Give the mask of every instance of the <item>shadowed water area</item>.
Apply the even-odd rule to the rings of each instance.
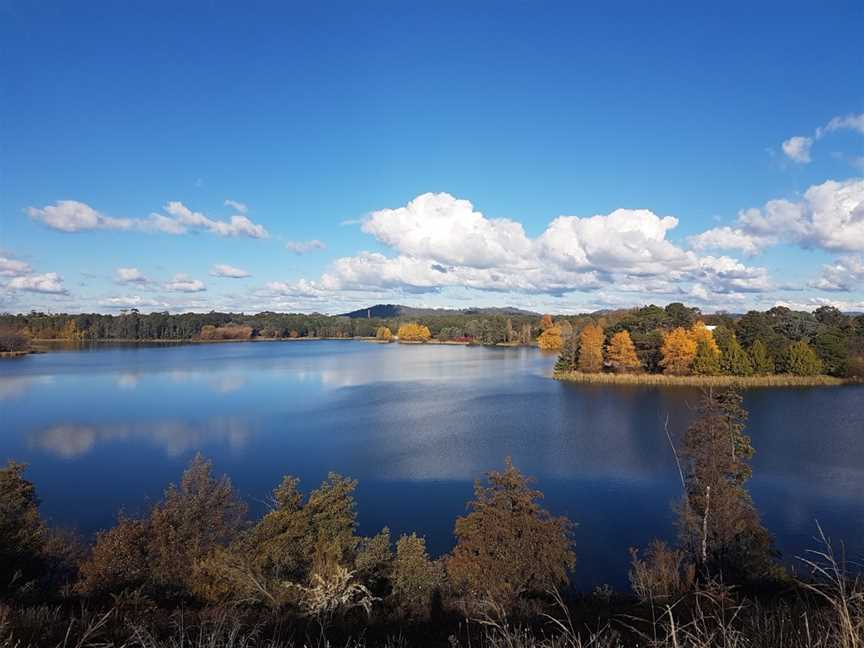
[[[433,555],[451,549],[453,523],[472,494],[472,481],[510,456],[521,470],[536,477],[547,507],[576,521],[577,585],[586,589],[603,582],[626,588],[629,546],[644,546],[653,536],[674,538],[672,501],[682,490],[663,424],[668,419],[673,436],[687,427],[699,396],[697,390],[563,384],[549,378],[554,358],[533,349],[380,345],[350,340],[169,346],[96,346],[0,362],[0,459],[23,459],[43,501],[42,513],[55,524],[76,527],[86,534],[111,525],[118,510],[140,512],[177,478],[196,450],[213,459],[217,472],[226,472],[256,515],[283,474],[299,475],[307,492],[333,470],[360,480],[357,495],[361,533],[371,534],[387,525],[394,534],[412,530],[425,535]],[[816,519],[834,540],[846,540],[849,558],[864,558],[864,386],[829,388],[751,390],[744,395],[750,419],[747,430],[757,450],[749,490],[787,560],[813,546]]]

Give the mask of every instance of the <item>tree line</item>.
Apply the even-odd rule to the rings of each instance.
[[[25,478],[24,465],[12,462],[0,470],[0,599],[17,610],[54,601],[63,609],[119,607],[124,618],[112,632],[121,637],[139,617],[159,620],[158,610],[230,610],[241,619],[269,619],[322,631],[336,627],[355,633],[359,628],[456,627],[463,618],[479,618],[493,610],[501,617],[537,621],[567,587],[577,562],[573,538],[574,522],[542,507],[542,492],[507,459],[502,470],[492,470],[474,484],[474,497],[454,525],[455,546],[446,556],[430,557],[423,537],[411,532],[394,539],[386,527],[372,537],[359,536],[354,492],[358,482],[333,472],[314,490],[303,492],[298,479],[287,474],[272,492],[267,513],[252,521],[227,477],[213,475],[211,462],[196,454],[178,483],[169,486],[160,500],[141,516],[119,515],[116,525],[99,533],[89,547],[49,527],[40,516],[35,486]],[[677,441],[669,437],[681,480],[681,497],[675,502],[677,542],[651,541],[645,550],[631,549],[630,580],[636,607],[628,602],[630,630],[650,621],[634,614],[664,604],[673,626],[705,608],[705,591],[734,603],[757,591],[792,592],[800,599],[806,589],[782,568],[773,541],[747,491],[754,448],[745,431],[747,416],[738,390],[705,391],[693,421]],[[781,613],[773,621],[781,637],[804,631],[845,635],[834,606],[811,603],[810,618]],[[864,602],[851,579],[847,586],[854,633],[864,630]],[[593,623],[604,618],[590,601],[582,612]]]
[[[578,326],[554,324],[544,330],[539,339],[540,347],[561,350],[555,371],[568,372],[664,373],[668,375],[739,376],[786,374],[801,376],[827,375],[844,378],[864,379],[864,316],[849,316],[830,306],[823,306],[810,313],[794,311],[784,307],[776,307],[764,312],[752,311],[740,316],[718,315],[702,316],[697,309],[678,304],[671,304],[665,308],[651,306],[584,319]]]
[[[28,339],[82,341],[111,340],[131,341],[310,338],[373,338],[381,326],[396,332],[403,324],[416,323],[416,318],[356,318],[315,314],[291,314],[267,312],[252,314],[218,312],[170,314],[166,312],[141,313],[134,309],[118,315],[98,314],[70,314],[33,312],[26,314],[0,314],[0,345],[6,341],[20,345]],[[537,317],[526,314],[476,316],[454,312],[446,314],[424,316],[421,324],[429,330],[429,337],[444,341],[474,342],[480,344],[515,343],[530,344],[540,330]]]
[[[742,315],[716,314],[703,315],[698,309],[674,302],[664,308],[652,306],[582,315],[539,318],[531,314],[483,315],[456,312],[425,315],[420,319],[388,319],[265,312],[251,315],[232,313],[143,314],[133,310],[118,315],[29,313],[0,315],[0,351],[16,351],[26,348],[30,339],[95,340],[203,340],[309,338],[385,338],[385,329],[408,341],[438,340],[480,344],[536,344],[542,349],[560,352],[557,371],[639,373],[681,375],[727,375],[738,376],[788,374],[804,376],[823,374],[847,378],[864,378],[864,315],[848,315],[826,305],[810,313],[778,306],[766,311],[750,311]]]

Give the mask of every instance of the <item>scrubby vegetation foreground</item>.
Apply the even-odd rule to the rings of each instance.
[[[197,455],[182,476],[146,514],[135,518],[121,513],[114,527],[99,533],[89,548],[70,534],[49,527],[40,517],[36,492],[21,463],[10,462],[0,473],[0,648],[37,646],[218,647],[343,646],[670,647],[861,648],[864,644],[864,584],[820,530],[820,545],[800,561],[799,577],[781,568],[773,541],[747,491],[753,447],[745,433],[746,415],[738,391],[706,391],[694,420],[680,439],[669,439],[679,470],[682,494],[676,503],[678,539],[673,546],[656,539],[631,552],[630,593],[616,593],[603,586],[590,594],[569,589],[569,578],[577,564],[572,538],[574,522],[542,508],[542,493],[509,461],[477,482],[465,515],[454,521],[455,546],[449,554],[432,559],[421,536],[410,534],[393,539],[386,527],[373,537],[358,537],[353,480],[332,473],[317,489],[304,494],[297,479],[287,475],[273,491],[268,513],[252,522],[227,477],[213,476],[210,462]]]

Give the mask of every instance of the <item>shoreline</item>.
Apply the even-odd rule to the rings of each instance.
[[[33,350],[27,350],[23,351],[4,351],[0,352],[0,358],[19,358],[24,357],[34,352]]]
[[[424,341],[400,341],[396,338],[389,340],[381,340],[373,336],[337,337],[306,336],[304,337],[281,337],[277,338],[255,337],[244,339],[90,339],[75,340],[61,339],[32,339],[33,344],[65,344],[71,346],[90,344],[150,344],[154,345],[239,343],[244,342],[291,342],[314,341],[357,341],[384,344],[394,343],[409,344],[421,344],[455,346],[485,346],[511,348],[525,347],[530,348],[536,348],[535,344],[523,344],[512,342],[503,342],[492,344],[481,344],[470,341],[456,340],[442,340],[432,339]]]
[[[673,376],[662,374],[645,374],[586,373],[575,371],[554,372],[552,377],[556,380],[583,384],[680,387],[722,387],[736,385],[744,388],[769,387],[798,387],[837,386],[859,384],[851,380],[824,375],[812,376],[798,376],[787,374],[782,374],[751,376],[732,376],[728,375],[710,376],[691,375],[687,376]]]

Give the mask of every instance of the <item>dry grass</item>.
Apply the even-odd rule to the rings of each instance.
[[[799,376],[784,374],[753,376],[703,376],[699,375],[681,376],[643,373],[639,374],[587,373],[571,371],[567,372],[556,372],[553,378],[564,381],[591,384],[605,384],[647,386],[718,387],[736,385],[743,388],[762,387],[789,387],[834,386],[846,384],[844,379],[824,375],[814,376]]]

